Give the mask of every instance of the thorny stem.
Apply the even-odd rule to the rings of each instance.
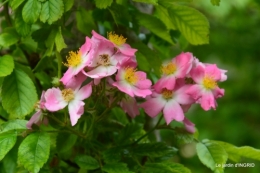
[[[163,117],[163,116],[162,114],[158,121],[156,125],[145,134],[142,136],[136,141],[131,145],[133,145],[137,144],[137,143],[147,136],[155,130],[160,123]]]
[[[66,126],[66,124],[58,119],[54,116],[47,115],[47,117],[51,118],[52,119],[60,124],[65,127],[71,132],[76,135],[83,138],[85,138],[87,137],[83,134],[77,131],[71,127],[70,126]]]

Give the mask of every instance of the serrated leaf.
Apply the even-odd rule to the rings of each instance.
[[[48,133],[42,133],[38,132],[40,133],[33,133],[27,136],[23,141],[19,147],[18,152],[18,159],[23,166],[29,171],[33,173],[38,173],[40,169],[47,161],[49,157],[50,147],[50,137]]]
[[[25,5],[22,11],[22,16],[25,22],[31,24],[35,23],[37,20],[40,14],[41,10],[41,2],[40,2],[37,0],[28,0]]]
[[[88,36],[91,36],[91,31],[93,30],[97,30],[97,27],[92,16],[92,11],[87,11],[83,8],[79,8],[76,13],[76,17],[77,27],[79,31]]]
[[[16,119],[18,120],[10,120],[7,122],[3,123],[0,127],[0,134],[6,132],[14,130],[16,131],[19,130],[27,130],[27,129],[26,125],[28,121],[26,120],[20,120]]]
[[[117,143],[121,145],[127,144],[133,142],[134,142],[135,136],[142,136],[137,134],[143,134],[141,133],[142,131],[142,126],[141,126],[138,124],[129,123],[131,124],[127,124],[120,132],[117,138],[116,139]]]
[[[6,76],[12,73],[12,72],[14,68],[14,62],[13,57],[12,57],[9,55],[5,55],[1,57],[0,58],[0,77]]]
[[[7,153],[12,149],[16,142],[17,137],[15,136],[17,135],[16,132],[11,132],[13,133],[1,134],[0,135],[0,161],[4,158]]]
[[[98,164],[97,160],[90,156],[84,155],[78,155],[77,157],[76,155],[75,161],[81,169],[82,168],[88,170],[93,170],[99,168],[99,162]]]
[[[168,42],[172,44],[174,44],[174,43],[171,39],[169,32],[163,22],[157,18],[153,16],[147,14],[141,13],[140,12],[137,16],[137,19],[140,25],[144,26],[146,28],[159,37]]]
[[[134,0],[132,1],[138,2],[151,4],[156,5],[158,5],[158,0]]]
[[[133,154],[141,156],[159,157],[161,157],[167,154],[172,153],[174,153],[178,150],[174,148],[166,145],[167,144],[163,143],[157,142],[159,143],[148,143],[138,144],[137,146],[133,147]]]
[[[171,19],[173,23],[183,35],[190,43],[194,45],[207,44],[209,43],[209,23],[207,19],[203,14],[196,10],[192,8],[185,6],[176,5],[172,5],[172,6],[168,8],[168,12]]]
[[[239,162],[242,156],[243,157],[249,158],[251,159],[260,160],[260,150],[252,147],[248,146],[237,147],[231,144],[225,142],[219,141],[213,141],[215,142],[222,146],[224,148],[228,155],[229,159],[235,162]]]
[[[0,36],[0,46],[7,47],[8,47],[18,42],[19,41],[19,37],[18,35],[13,33],[5,32],[6,33],[2,33]]]
[[[96,7],[102,9],[104,9],[108,7],[112,4],[113,0],[95,0]]]
[[[108,173],[128,173],[131,171],[128,171],[127,164],[123,163],[111,163],[104,165],[102,168],[102,170]]]
[[[30,78],[27,75],[27,74],[20,70],[16,69],[9,76],[5,77],[2,88],[2,103],[4,108],[7,112],[15,117],[20,118],[21,118],[31,112],[33,109],[38,97],[37,96],[36,90],[34,85]]]
[[[64,12],[66,12],[70,10],[74,4],[74,0],[63,0],[64,6]]]
[[[213,6],[214,5],[215,6],[219,6],[220,4],[220,0],[210,0]]]
[[[67,47],[67,46],[64,41],[61,30],[61,27],[59,27],[58,31],[55,38],[55,43],[57,51],[60,52],[62,49]]]
[[[10,6],[12,9],[13,10],[17,9],[25,0],[11,0],[10,2]]]
[[[146,164],[144,166],[144,173],[191,173],[189,169],[180,164],[172,162],[158,163],[150,163],[146,162]]]
[[[220,173],[221,173],[225,170],[224,169],[222,166],[218,167],[216,167],[217,164],[221,164],[219,165],[225,164],[228,158],[228,155],[222,146],[217,143],[213,141],[208,140],[204,140],[200,143],[197,143],[196,148],[198,156],[201,162],[208,167],[213,171],[217,171]]]
[[[15,26],[17,33],[21,35],[23,37],[25,37],[29,35],[31,30],[31,25],[25,22],[23,18],[22,19],[22,15],[21,13],[17,13],[15,16]]]
[[[77,136],[73,134],[69,134],[59,133],[57,137],[57,150],[62,153],[63,152],[65,152],[69,150],[73,147],[77,140]]]
[[[44,1],[42,8],[40,16],[40,19],[44,24],[47,20],[48,24],[51,24],[59,19],[62,15],[64,11],[64,7],[63,0],[49,0],[45,2]]]
[[[117,162],[121,159],[122,152],[122,148],[118,147],[114,148],[111,148],[107,150],[105,150],[102,154],[104,159],[106,163],[110,163]]]
[[[167,29],[177,30],[176,26],[174,25],[169,16],[168,10],[162,6],[158,5],[160,6],[156,6],[156,9],[155,14],[157,18],[158,16],[158,20],[159,19],[166,25]]]

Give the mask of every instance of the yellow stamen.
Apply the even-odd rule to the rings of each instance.
[[[172,98],[173,92],[174,91],[168,90],[165,88],[162,90],[162,95],[165,99],[169,99]]]
[[[161,70],[162,74],[167,75],[173,74],[177,69],[176,65],[174,63],[170,62],[169,63],[164,66],[164,65],[161,66]]]
[[[216,81],[211,77],[209,76],[205,76],[203,80],[203,85],[206,89],[210,89],[210,90],[215,88],[217,85]]]
[[[72,89],[71,88],[67,88],[67,89],[62,90],[62,96],[64,100],[68,102],[74,99],[74,93]]]
[[[128,67],[124,70],[127,70],[125,72],[125,76],[124,77],[127,82],[133,85],[134,84],[138,81],[138,77],[135,72],[137,72],[135,71],[137,70],[132,67]]]
[[[116,34],[112,33],[114,32],[109,32],[108,35],[108,39],[112,42],[118,46],[120,46],[125,43],[127,38],[124,38],[121,34],[120,36]]]
[[[69,54],[70,55],[66,57],[67,61],[67,63],[63,63],[65,66],[70,67],[75,67],[79,65],[79,63],[80,65],[82,61],[81,56],[81,52],[77,51],[77,52],[70,51]]]
[[[110,65],[110,56],[106,54],[101,54],[103,55],[99,55],[98,62],[97,61],[98,65],[100,65],[106,66]]]

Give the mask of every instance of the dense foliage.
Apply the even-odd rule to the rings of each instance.
[[[208,126],[189,114],[203,114],[202,110],[209,112],[216,108],[223,116],[231,105],[227,100],[217,108],[216,99],[224,95],[224,90],[217,87],[226,88],[226,92],[235,92],[233,87],[221,82],[226,80],[226,71],[219,68],[224,68],[230,71],[229,67],[223,63],[216,66],[218,59],[211,59],[208,65],[206,57],[209,51],[216,52],[220,56],[235,56],[231,51],[226,54],[221,49],[231,46],[221,39],[222,35],[210,35],[210,24],[213,30],[222,29],[214,25],[214,20],[220,18],[198,4],[193,5],[190,0],[25,0],[0,0],[0,114],[0,172],[6,173],[21,172],[106,172],[110,173],[151,172],[165,172],[181,173],[203,171],[223,172],[229,167],[234,170],[251,170],[259,168],[260,150],[252,147],[245,143],[235,145],[232,134],[228,136]],[[188,164],[189,158],[196,149],[196,159],[205,165],[205,169],[195,167],[196,161]],[[220,40],[220,44],[208,50],[199,45],[209,44],[210,40]],[[195,85],[202,87],[213,96],[205,100],[205,94],[195,89]],[[212,8],[221,4],[220,0],[210,0]],[[221,138],[206,139],[212,137],[211,132],[223,134]],[[211,121],[205,114],[199,118]],[[188,110],[191,104],[201,105],[193,109],[194,105]],[[207,19],[203,13],[212,17]],[[195,122],[196,128],[188,118]],[[168,105],[173,99],[175,104]],[[201,128],[203,133],[198,135]],[[253,51],[252,47],[245,47]],[[156,107],[163,102],[163,106]],[[215,115],[214,120],[219,118]]]

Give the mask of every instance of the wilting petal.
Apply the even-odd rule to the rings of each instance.
[[[188,132],[193,133],[195,132],[195,127],[194,129],[195,124],[190,121],[185,117],[183,121],[185,128]]]
[[[163,99],[156,98],[152,98],[148,100],[140,105],[150,117],[154,117],[158,115],[162,110],[166,103]]]
[[[60,89],[56,88],[50,88],[52,89],[48,89],[45,94],[45,99],[46,101],[45,106],[47,110],[52,111],[57,111],[63,109],[68,103],[63,99],[62,94]]]
[[[77,122],[78,120],[84,112],[84,104],[86,104],[82,101],[74,100],[70,102],[68,106],[70,117],[71,125],[74,126]]]
[[[184,115],[183,111],[181,107],[176,101],[172,100],[168,101],[170,102],[167,102],[163,110],[165,120],[166,120],[167,125],[173,120],[179,121],[183,121],[184,117]]]
[[[42,115],[42,111],[40,110],[36,112],[27,123],[26,126],[28,129],[32,129],[32,125],[35,124],[39,123],[37,122],[40,121],[41,115]]]

